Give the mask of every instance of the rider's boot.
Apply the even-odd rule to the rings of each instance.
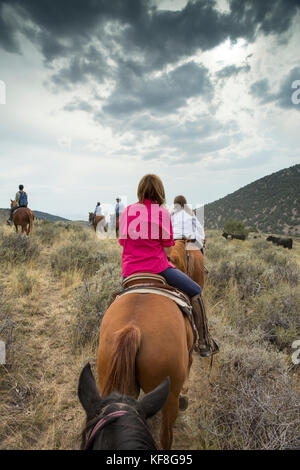
[[[7,221],[7,225],[11,226],[13,222],[13,211],[15,210],[11,209],[10,214],[10,215]]]
[[[208,357],[219,352],[219,345],[217,341],[211,336],[209,332],[207,319],[206,315],[205,306],[201,294],[197,294],[191,298],[192,305],[193,309],[192,313],[197,330],[198,334],[198,338],[196,344],[194,348],[203,357]]]

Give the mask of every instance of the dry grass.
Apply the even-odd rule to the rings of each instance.
[[[115,240],[98,240],[92,230],[85,226],[60,223],[56,224],[38,223],[31,241],[16,237],[8,227],[0,226],[0,252],[5,256],[0,271],[0,338],[7,343],[7,364],[0,367],[0,410],[1,416],[0,449],[79,449],[79,434],[84,421],[84,413],[77,399],[77,383],[82,366],[88,361],[95,367],[96,347],[101,319],[111,300],[112,293],[119,290],[121,278],[121,250]],[[291,343],[299,337],[299,290],[298,283],[300,243],[296,242],[292,251],[276,248],[262,239],[226,242],[216,231],[207,233],[208,243],[205,260],[208,272],[205,289],[211,327],[215,335],[221,342],[221,352],[215,359],[211,377],[208,381],[209,361],[195,356],[187,388],[190,405],[187,411],[179,414],[174,431],[174,449],[278,449],[299,447],[299,367],[291,363]],[[158,417],[151,424],[154,434],[158,436]]]

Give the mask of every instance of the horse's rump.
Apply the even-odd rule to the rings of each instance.
[[[200,285],[203,290],[205,280],[204,257],[200,250],[188,250],[187,253],[187,274],[196,282]]]
[[[181,386],[187,376],[190,363],[190,351],[194,340],[191,326],[177,305],[171,299],[154,294],[141,294],[133,293],[121,297],[114,301],[105,314],[101,325],[98,355],[98,375],[101,395],[113,390],[117,390],[132,396],[138,396],[140,386],[146,392],[153,389],[168,375],[171,379],[171,389],[176,390],[177,385],[180,381]]]
[[[176,239],[175,244],[172,248],[170,258],[172,263],[179,269],[183,272],[187,273],[187,266],[186,245],[186,241],[184,240],[177,240]]]
[[[202,252],[198,249],[188,249],[190,244],[187,240],[176,240],[171,252],[170,259],[173,264],[179,269],[200,285],[203,290],[205,280],[204,277],[204,258]]]
[[[33,226],[34,218],[35,218],[34,214],[29,208],[23,207],[19,207],[14,211],[13,216],[13,221],[16,228],[17,230],[17,226],[22,226],[22,234],[24,230],[25,231],[29,234],[33,232]],[[29,225],[29,227],[27,230],[27,225]]]
[[[105,217],[104,215],[98,215],[96,216],[95,217],[94,222],[96,225],[101,221],[106,218]]]

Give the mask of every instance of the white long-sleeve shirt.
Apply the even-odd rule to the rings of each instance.
[[[205,238],[204,230],[202,226],[195,215],[192,215],[188,213],[183,209],[172,213],[171,217],[173,229],[173,235],[174,239],[181,239],[185,238],[196,239],[203,247],[203,242]]]
[[[95,216],[103,215],[102,214],[102,210],[101,206],[96,206],[95,212]]]

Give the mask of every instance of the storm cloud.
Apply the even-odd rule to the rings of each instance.
[[[49,154],[57,149],[57,142],[69,142],[68,148],[58,149],[76,153],[77,162],[88,160],[92,169],[109,165],[123,177],[122,172],[134,162],[142,173],[146,165],[164,165],[167,176],[172,173],[177,177],[176,168],[192,169],[192,179],[200,169],[239,171],[245,168],[244,178],[250,178],[249,168],[253,169],[253,178],[267,160],[276,169],[288,155],[293,164],[296,130],[279,123],[278,112],[299,114],[299,108],[291,100],[293,82],[300,79],[300,65],[298,56],[300,7],[299,0],[185,0],[164,1],[164,10],[159,0],[0,0],[0,45],[2,80],[6,79],[10,106],[6,107],[6,118],[0,134],[6,144],[5,155],[14,157],[13,146],[24,144],[25,148],[46,142]],[[229,183],[223,178],[219,191]],[[280,154],[278,142],[280,135],[283,150]],[[78,183],[82,169],[78,162],[78,178]],[[132,186],[128,183],[124,184],[124,191]]]
[[[224,13],[217,10],[215,0],[201,0],[189,1],[182,10],[172,11],[162,11],[146,0],[118,0],[112,2],[105,0],[34,0],[0,0],[0,20],[2,24],[0,40],[0,45],[8,51],[17,50],[17,33],[22,32],[40,48],[46,61],[52,61],[57,58],[70,57],[70,67],[74,67],[73,55],[79,58],[85,47],[97,39],[103,47],[110,47],[112,55],[127,57],[128,63],[144,70],[160,69],[170,63],[174,63],[182,58],[192,55],[198,50],[205,51],[213,48],[228,38],[234,42],[241,37],[253,42],[258,34],[281,34],[288,30],[299,7],[298,0],[244,0],[229,0],[229,11]],[[15,19],[14,14],[19,15],[19,22]],[[24,27],[24,18],[29,21]],[[100,71],[94,70],[97,76]]]
[[[166,73],[165,68],[172,63],[175,68],[178,61],[187,59],[198,51],[205,51],[215,48],[228,38],[233,42],[242,38],[252,43],[258,35],[281,34],[288,30],[300,6],[298,0],[244,0],[229,0],[229,10],[223,13],[217,9],[217,2],[210,0],[191,0],[181,9],[175,11],[161,10],[148,0],[120,0],[111,2],[106,0],[63,0],[0,0],[0,46],[10,52],[19,52],[21,48],[20,34],[26,36],[42,53],[46,66],[50,68],[49,79],[54,87],[70,89],[74,84],[86,83],[91,80],[102,83],[110,79],[116,84],[103,109],[113,114],[150,108],[164,112],[182,106],[189,97],[200,94],[210,96],[212,91],[206,69],[191,62]],[[251,69],[249,64],[243,66],[229,65],[218,72],[217,77],[223,79]],[[252,93],[260,93],[261,85],[253,85]],[[154,71],[160,72],[161,76],[152,78]]]
[[[295,67],[284,77],[279,86],[279,91],[272,91],[271,87],[267,78],[265,78],[256,82],[251,85],[251,94],[258,98],[262,104],[273,102],[278,106],[282,108],[289,108],[297,110],[300,110],[299,106],[295,106],[292,99],[293,89],[292,85],[296,81],[300,81],[300,67]]]
[[[105,106],[103,110],[116,115],[125,114],[129,114],[136,111],[147,110],[163,112],[172,112],[185,105],[188,98],[201,95],[208,99],[210,98],[213,92],[213,88],[209,78],[208,70],[204,66],[199,66],[193,62],[189,62],[168,73],[163,73],[161,76],[153,78],[140,78],[127,70],[123,70],[116,88],[110,98],[109,104]]]

